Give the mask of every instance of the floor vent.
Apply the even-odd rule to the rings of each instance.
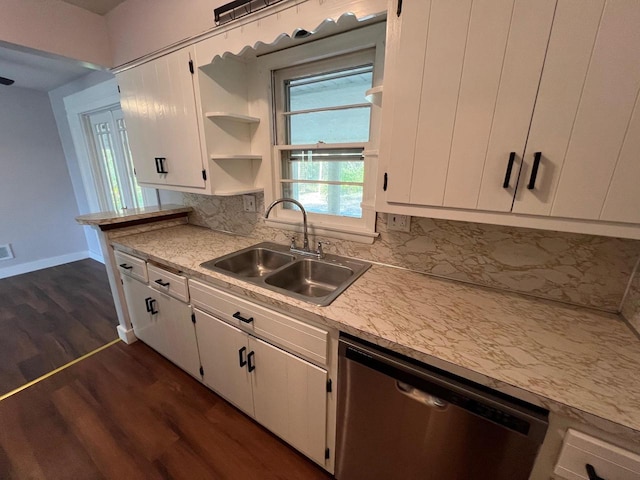
[[[4,245],[0,245],[0,260],[4,260],[13,259],[14,257],[13,253],[11,249],[11,245],[10,244],[6,244]]]

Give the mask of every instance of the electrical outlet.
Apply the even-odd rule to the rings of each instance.
[[[256,210],[255,197],[254,195],[243,195],[243,203],[244,211],[247,212],[255,212]]]
[[[407,215],[387,214],[387,224],[388,230],[393,231],[397,231],[410,232],[410,222],[411,216]]]

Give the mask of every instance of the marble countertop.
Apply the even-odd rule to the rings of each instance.
[[[122,237],[112,241],[117,248],[178,269],[193,277],[221,286],[296,316],[320,323],[360,337],[525,400],[545,407],[554,412],[640,441],[640,341],[620,317],[588,309],[441,279],[393,267],[374,265],[329,306],[321,308],[200,267],[200,263],[260,242],[256,239],[236,236],[190,225],[174,227]]]
[[[119,211],[109,211],[82,215],[74,218],[79,224],[103,226],[127,223],[143,220],[160,218],[176,214],[188,213],[192,211],[193,207],[186,207],[182,205],[168,205],[159,207],[149,207],[128,209]]]

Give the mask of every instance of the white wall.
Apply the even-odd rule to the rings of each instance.
[[[42,92],[14,87],[4,87],[0,92],[0,194],[0,244],[11,243],[15,259],[0,261],[0,278],[76,260],[87,257],[87,247],[82,228],[74,220],[78,210],[70,178],[48,95]]]
[[[0,40],[67,57],[95,64],[109,67],[113,66],[107,31],[107,23],[104,17],[58,0],[2,0],[0,18]]]
[[[179,41],[201,33],[214,27],[213,9],[225,4],[229,0],[127,0],[119,5],[105,16],[107,21],[114,65],[118,66]]]
[[[109,72],[97,71],[62,86],[49,92],[49,96],[66,161],[78,209],[80,214],[93,213],[88,201],[81,174],[79,157],[76,151],[71,133],[63,99],[68,96],[104,82],[113,79],[113,75]],[[92,227],[84,226],[83,228],[90,256],[97,260],[102,261],[102,253],[97,233]]]

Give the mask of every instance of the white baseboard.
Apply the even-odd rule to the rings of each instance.
[[[101,253],[92,252],[90,249],[88,252],[88,257],[101,263],[104,264],[104,259]]]
[[[124,342],[128,344],[131,344],[137,341],[137,337],[136,337],[134,332],[133,329],[128,329],[130,330],[125,329],[122,325],[118,325],[117,328],[118,335],[120,339]]]
[[[82,251],[54,257],[47,258],[3,268],[0,268],[0,279],[14,276],[35,271],[81,260],[88,258],[90,258],[90,251]]]

